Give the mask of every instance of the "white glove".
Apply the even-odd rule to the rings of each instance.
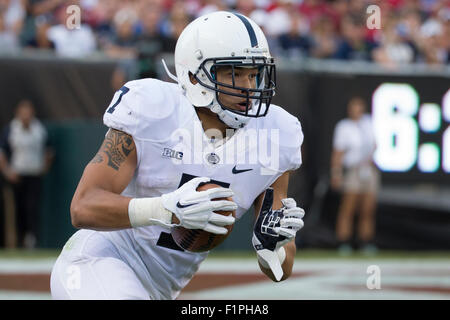
[[[218,200],[212,201],[213,199],[220,198],[232,197],[234,193],[231,189],[222,187],[209,189],[204,191],[197,191],[199,184],[209,182],[211,178],[203,177],[198,177],[187,182],[175,191],[161,196],[161,202],[164,207],[176,215],[180,222],[177,226],[181,226],[190,229],[200,229],[217,234],[225,234],[229,231],[223,226],[233,224],[235,219],[232,215],[226,216],[215,213],[212,211],[233,211],[237,209],[237,205],[234,202],[226,200]]]
[[[269,187],[266,191],[260,213],[255,224],[252,240],[252,243],[257,253],[258,259],[265,268],[270,268],[278,282],[282,277],[283,273],[281,265],[284,261],[285,257],[285,252],[283,246],[294,239],[297,232],[302,228],[304,224],[302,219],[305,213],[302,208],[297,207],[295,200],[291,198],[282,199],[283,208],[276,210],[272,210],[273,198],[273,189]]]
[[[276,249],[281,247],[291,241],[295,238],[296,234],[304,225],[302,218],[304,217],[305,213],[304,209],[297,207],[296,201],[292,198],[286,198],[281,200],[283,207],[279,210],[282,210],[283,214],[282,218],[281,218],[279,227],[275,227],[274,231],[278,234],[285,237],[287,239],[277,242]]]

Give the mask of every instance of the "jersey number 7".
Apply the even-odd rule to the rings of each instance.
[[[109,113],[113,113],[118,104],[120,103],[123,95],[129,92],[129,88],[125,86],[123,86],[123,87],[119,89],[120,93],[118,100],[106,111]]]

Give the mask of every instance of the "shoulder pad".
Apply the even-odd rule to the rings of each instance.
[[[154,79],[144,79],[127,82],[121,89],[116,92],[104,115],[103,119],[106,126],[123,131],[131,135],[136,139],[151,140],[157,141],[166,139],[170,133],[171,129],[175,130],[178,124],[177,110],[179,106],[181,92],[176,84],[169,83]]]
[[[262,120],[260,125],[258,125],[258,130],[264,129],[275,130],[276,134],[272,134],[268,131],[268,136],[271,140],[271,142],[274,146],[278,146],[279,154],[279,169],[276,171],[283,172],[297,169],[302,164],[301,153],[301,148],[304,138],[300,121],[295,117],[277,105],[271,105],[268,113]]]

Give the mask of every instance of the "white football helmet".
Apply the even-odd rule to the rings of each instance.
[[[271,56],[266,38],[257,24],[248,18],[240,14],[222,11],[218,11],[197,18],[184,29],[177,42],[175,52],[175,64],[177,80],[189,101],[196,107],[206,107],[218,115],[219,119],[228,126],[234,128],[241,128],[253,117],[266,116],[272,98],[275,92],[275,67],[274,60]],[[241,67],[257,68],[256,87],[252,88],[238,87],[234,85],[234,70]],[[223,105],[219,99],[219,94],[226,94],[246,99],[242,104],[246,106],[245,110],[236,110]],[[217,82],[215,75],[216,68],[225,66],[232,69],[232,84]],[[193,84],[190,79],[190,75],[196,79],[197,83]],[[230,92],[223,88],[235,89],[234,93]]]

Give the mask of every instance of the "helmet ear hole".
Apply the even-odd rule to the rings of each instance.
[[[195,85],[199,82],[194,78],[196,77],[192,74],[193,73],[189,71],[189,74],[188,72],[190,81],[193,85]]]

